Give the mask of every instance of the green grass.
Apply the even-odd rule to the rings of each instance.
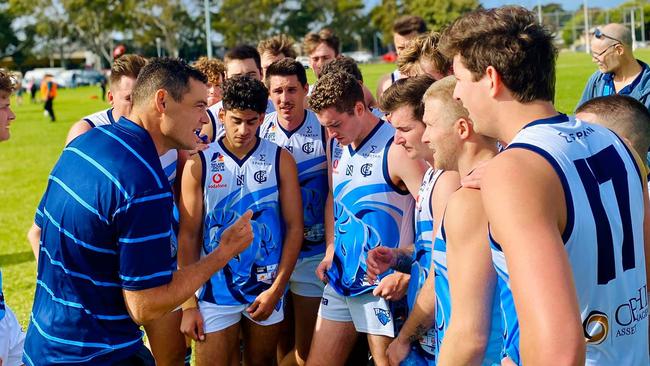
[[[13,105],[18,118],[11,124],[12,138],[8,141],[0,144],[0,266],[3,272],[3,287],[7,304],[14,310],[23,326],[27,325],[33,297],[35,278],[35,262],[25,235],[33,220],[34,212],[47,181],[47,176],[59,156],[68,130],[71,124],[88,114],[106,108],[107,104],[97,98],[100,91],[98,87],[86,87],[70,90],[61,90],[54,105],[58,121],[50,124],[48,117],[43,116],[41,104],[30,104],[27,97],[22,106]],[[566,113],[571,113],[579,99],[588,77],[596,69],[586,54],[562,53],[559,58],[557,72],[557,89],[556,104],[559,110]],[[382,75],[393,70],[395,66],[388,64],[360,65],[367,85],[374,92],[378,80]],[[650,62],[650,50],[638,50],[637,57]],[[313,73],[309,70],[309,80],[314,81]]]

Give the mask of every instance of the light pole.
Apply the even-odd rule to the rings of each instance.
[[[588,1],[586,0],[583,1],[584,19],[584,24],[585,30],[584,28],[585,44],[585,51],[588,55],[591,52],[590,47],[589,25],[589,20]]]
[[[211,34],[210,17],[209,4],[209,0],[204,0],[204,4],[205,24],[206,44],[207,48],[207,56],[210,60],[212,57],[212,49]]]

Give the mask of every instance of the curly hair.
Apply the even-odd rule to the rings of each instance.
[[[219,77],[221,77],[221,81],[225,80],[225,64],[221,61],[217,59],[210,59],[204,56],[198,59],[192,66],[204,74],[207,78],[209,83],[213,85],[219,83]]]
[[[321,77],[327,73],[338,72],[346,72],[350,74],[355,77],[358,81],[363,82],[363,77],[361,72],[355,60],[347,56],[343,56],[326,63],[321,70]]]
[[[338,113],[344,113],[353,114],[354,108],[357,102],[361,102],[365,106],[363,89],[357,79],[352,75],[346,72],[333,72],[320,77],[316,83],[309,99],[309,106],[314,112],[318,113],[326,109],[334,107]]]
[[[9,93],[13,92],[13,91],[15,87],[15,80],[11,73],[10,74],[7,70],[1,69],[0,70],[0,91],[8,92]]]
[[[507,6],[499,8],[475,10],[455,20],[444,32],[439,47],[442,53],[451,59],[458,54],[462,63],[471,73],[474,81],[480,80],[489,66],[494,67],[501,77],[505,85],[512,93],[518,102],[527,103],[536,100],[553,101],[555,89],[555,65],[557,53],[551,33],[538,22],[535,14],[521,6]]]
[[[223,87],[223,110],[241,110],[239,111],[251,110],[262,114],[266,111],[268,100],[268,90],[261,81],[247,76],[236,76],[225,81]]]
[[[297,55],[294,49],[294,40],[290,37],[284,34],[279,34],[272,37],[263,40],[258,43],[257,49],[260,55],[262,55],[267,52],[271,53],[274,57],[282,54],[287,57],[296,59]]]
[[[423,72],[417,64],[424,60],[432,63],[436,71],[447,75],[451,69],[451,60],[444,56],[438,49],[441,35],[435,31],[430,33],[421,35],[409,42],[404,50],[402,50],[397,60],[397,65],[400,72],[408,75],[413,73],[418,74]]]

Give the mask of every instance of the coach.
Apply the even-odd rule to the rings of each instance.
[[[596,97],[616,94],[627,95],[638,100],[650,109],[650,66],[634,58],[632,47],[632,38],[630,30],[621,24],[612,23],[596,29],[593,35],[591,43],[592,59],[598,66],[598,70],[590,78],[585,88],[581,99],[576,108],[585,102]]]
[[[64,150],[48,179],[48,185],[37,210],[35,222],[42,229],[35,296],[23,359],[27,365],[70,364],[83,365],[153,365],[153,359],[144,346],[138,324],[144,324],[169,312],[191,296],[208,278],[248,245],[252,239],[249,212],[224,233],[218,249],[192,266],[173,272],[170,245],[172,194],[158,157],[171,149],[194,149],[197,143],[196,133],[206,122],[207,90],[205,76],[182,61],[175,59],[153,59],[140,73],[133,89],[131,114],[111,125],[93,129],[70,143]]]

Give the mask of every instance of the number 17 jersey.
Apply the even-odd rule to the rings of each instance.
[[[526,126],[515,136],[508,149],[523,148],[541,155],[554,169],[561,181],[565,195],[567,215],[566,227],[562,236],[574,277],[587,345],[586,365],[649,365],[648,346],[648,305],[643,236],[644,206],[643,179],[631,152],[621,139],[608,129],[562,115],[546,119],[535,121]]]

